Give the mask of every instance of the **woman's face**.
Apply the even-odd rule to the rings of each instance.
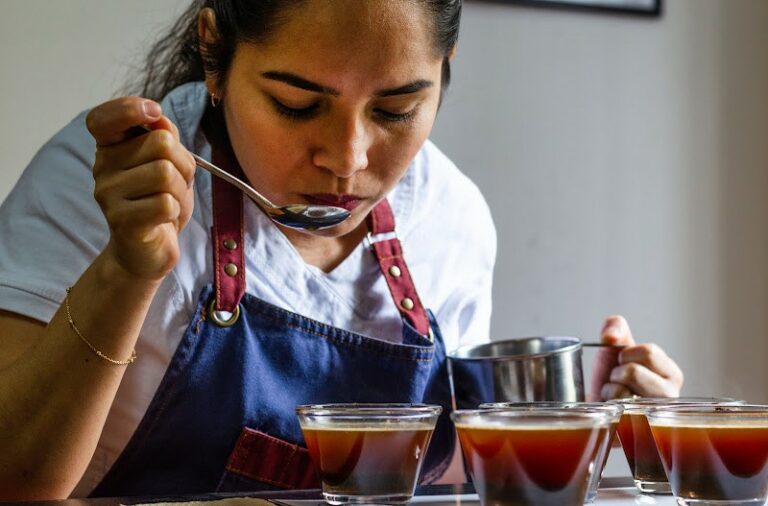
[[[231,144],[250,183],[276,204],[303,203],[336,205],[351,210],[351,218],[332,229],[316,233],[335,238],[358,228],[370,210],[395,186],[430,133],[439,103],[442,56],[433,48],[430,15],[413,0],[310,0],[287,12],[287,18],[265,43],[238,45],[224,88],[220,90]]]

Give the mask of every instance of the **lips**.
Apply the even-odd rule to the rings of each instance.
[[[310,194],[305,196],[309,203],[316,205],[324,205],[338,207],[351,211],[355,208],[362,202],[363,198],[353,195],[319,194]]]

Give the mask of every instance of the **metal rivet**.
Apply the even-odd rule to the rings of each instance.
[[[224,247],[229,250],[233,250],[237,248],[237,243],[235,240],[231,239],[225,239],[223,243]]]
[[[238,270],[237,266],[232,263],[230,263],[225,266],[224,270],[226,274],[230,276],[234,276],[237,274]]]
[[[401,273],[401,270],[396,266],[394,265],[389,268],[389,272],[391,276],[396,277],[400,277]]]
[[[413,309],[414,305],[414,303],[412,299],[407,297],[403,299],[402,298],[401,305],[404,309],[409,310]]]

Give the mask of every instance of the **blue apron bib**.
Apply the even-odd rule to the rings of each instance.
[[[213,178],[215,283],[201,292],[195,313],[145,414],[129,443],[91,496],[156,495],[319,487],[294,410],[298,404],[357,402],[401,402],[438,404],[444,406],[421,471],[420,483],[429,483],[443,474],[452,456],[455,438],[448,416],[451,404],[445,345],[433,315],[422,308],[401,254],[399,240],[391,237],[395,222],[388,204],[383,200],[368,219],[372,247],[403,319],[403,343],[386,342],[327,325],[274,306],[244,292],[242,245],[242,195],[232,186]],[[216,308],[235,312],[231,322],[217,318]],[[214,154],[217,164],[230,163]],[[241,270],[227,269],[232,262]]]

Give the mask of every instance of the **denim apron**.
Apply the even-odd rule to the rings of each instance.
[[[451,402],[444,341],[433,316],[420,302],[394,232],[394,216],[386,199],[376,206],[367,219],[371,249],[377,259],[403,321],[403,343],[391,343],[336,328],[280,308],[245,293],[242,193],[226,183],[213,177],[213,241],[215,269],[214,282],[202,291],[193,317],[144,416],[128,444],[91,496],[114,496],[184,494],[218,491],[250,491],[286,488],[319,488],[319,483],[307,451],[294,409],[297,405],[315,403],[382,402],[430,403],[444,406],[422,468],[420,483],[430,483],[447,469],[454,447],[454,432],[448,417]],[[231,154],[214,151],[214,162],[236,174],[242,174]]]

